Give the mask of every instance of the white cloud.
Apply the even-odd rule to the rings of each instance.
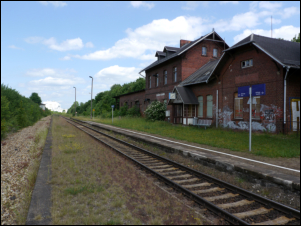
[[[267,1],[263,1],[259,2],[259,8],[262,8],[273,11],[274,10],[275,10],[281,7],[282,5],[282,3],[278,2],[274,2],[274,3]]]
[[[47,77],[43,79],[30,81],[29,84],[35,86],[70,86],[81,83],[84,83],[84,79],[77,77],[71,79],[67,78],[48,77]]]
[[[240,2],[236,1],[220,1],[220,3],[221,5],[230,3],[233,4],[237,4]]]
[[[109,88],[116,83],[121,84],[127,83],[135,80],[141,76],[138,74],[141,69],[140,68],[130,67],[121,67],[117,65],[115,65],[103,69],[98,72],[94,77],[95,79],[95,84],[102,84],[106,85],[107,90]]]
[[[123,57],[131,57],[146,60],[155,59],[155,51],[162,50],[165,45],[170,45],[179,46],[179,38],[193,40],[201,36],[202,33],[206,30],[206,26],[202,26],[203,22],[203,19],[199,17],[188,17],[180,16],[173,20],[163,19],[155,20],[150,23],[137,28],[134,30],[130,29],[126,29],[127,37],[116,42],[114,46],[104,50],[101,50],[88,54],[82,56],[78,55],[74,55],[73,57],[89,60],[105,60]]]
[[[46,5],[51,4],[56,7],[63,7],[67,5],[68,4],[62,1],[39,1],[39,3],[41,3],[43,5],[48,6]]]
[[[26,42],[31,44],[40,43],[41,43],[47,46],[51,49],[59,51],[60,51],[78,50],[84,47],[84,45],[81,39],[79,38],[72,39],[68,39],[64,41],[60,44],[59,45],[54,37],[47,39],[40,37],[30,37],[25,39]],[[89,45],[93,44],[91,43],[87,44]]]
[[[25,50],[22,48],[18,47],[14,45],[10,45],[9,47],[8,45],[8,48],[21,50]]]
[[[61,60],[65,60],[63,61],[69,60],[72,58],[69,56],[65,56],[62,58],[59,59]]]
[[[281,22],[281,20],[279,19],[272,18],[272,22],[273,26],[275,24],[280,24]],[[271,23],[271,18],[269,17],[264,20],[265,23],[270,25]]]
[[[289,26],[282,26],[281,28],[277,29],[273,29],[273,38],[282,38],[286,40],[291,40],[294,36],[300,32],[300,27],[295,27],[291,25]],[[241,40],[253,33],[259,35],[265,36],[267,37],[271,37],[271,30],[266,30],[260,29],[250,30],[248,29],[243,31],[243,33],[236,36],[234,38],[235,43],[236,43]]]
[[[286,19],[296,14],[299,14],[300,13],[300,9],[299,9],[295,7],[288,7],[290,8],[286,8],[282,11],[284,12],[279,13],[282,17],[282,18]]]
[[[88,48],[93,48],[94,46],[92,42],[88,42],[84,45]]]
[[[76,71],[73,69],[58,69],[48,68],[45,68],[41,69],[32,69],[26,72],[26,75],[32,77],[46,77],[46,76],[62,78],[74,78],[75,76]]]
[[[67,109],[65,109],[61,108],[61,107],[60,103],[59,103],[55,101],[43,101],[43,102],[46,106],[46,108],[50,109],[52,111],[62,112],[64,109],[67,113]]]
[[[138,8],[142,6],[143,7],[145,7],[149,9],[153,8],[155,6],[154,3],[148,3],[144,1],[132,1],[130,2],[131,4],[134,8]]]

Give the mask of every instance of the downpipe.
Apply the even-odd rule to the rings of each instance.
[[[285,127],[286,123],[286,81],[290,67],[289,66],[285,67],[287,68],[286,73],[284,80],[284,106],[283,110],[284,108],[284,115],[283,113],[284,120],[283,118],[284,124]]]

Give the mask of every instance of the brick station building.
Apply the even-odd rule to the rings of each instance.
[[[140,98],[133,97],[144,103],[140,107],[141,113],[145,110],[148,104],[156,100],[168,102],[167,117],[172,123],[178,123],[186,125],[192,124],[194,117],[211,120],[213,124],[236,129],[249,129],[249,97],[238,97],[238,87],[265,84],[266,88],[266,95],[253,97],[252,114],[252,126],[254,130],[278,132],[283,130],[292,131],[300,129],[300,43],[293,42],[270,38],[252,34],[230,48],[213,29],[212,32],[194,41],[180,40],[180,48],[170,47],[164,47],[163,51],[156,51],[157,60],[143,70],[146,74],[146,90],[139,93]],[[175,93],[175,99],[169,100],[168,93]],[[122,102],[120,98],[121,107]]]

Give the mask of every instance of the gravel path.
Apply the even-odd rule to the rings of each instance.
[[[27,127],[23,129],[18,132],[8,135],[8,137],[1,142],[1,225],[13,224],[17,224],[16,219],[16,212],[21,208],[25,207],[21,205],[23,195],[22,191],[22,187],[26,185],[27,175],[28,169],[32,163],[34,159],[39,156],[35,155],[31,155],[30,151],[34,146],[34,141],[36,136],[39,132],[44,130],[49,127],[51,116],[42,119],[32,126]],[[42,151],[43,147],[37,147]]]

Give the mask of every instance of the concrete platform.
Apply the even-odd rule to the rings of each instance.
[[[192,158],[196,161],[204,165],[223,171],[227,171],[230,173],[234,173],[252,182],[261,184],[261,185],[269,187],[276,186],[300,193],[300,169],[293,169],[260,161],[254,157],[245,157],[239,156],[239,153],[236,154],[229,150],[229,152],[221,152],[220,148],[208,147],[207,145],[205,149],[202,145],[197,144],[154,135],[143,132],[120,128],[95,122],[85,121],[90,124],[122,135],[128,136],[134,140],[141,141],[150,145],[155,146],[169,153],[175,153]]]

